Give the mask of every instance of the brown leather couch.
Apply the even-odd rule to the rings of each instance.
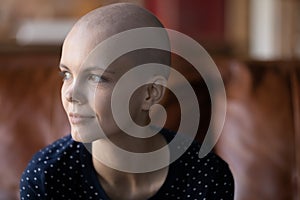
[[[0,200],[12,200],[19,199],[19,180],[22,172],[33,154],[39,149],[65,134],[69,133],[69,127],[60,102],[60,87],[61,81],[58,75],[58,63],[59,61],[58,52],[22,52],[11,52],[1,53],[0,58],[0,103],[1,107],[0,118],[0,154],[1,158],[0,165]]]
[[[269,200],[274,199],[283,200],[300,199],[300,179],[299,175],[300,171],[300,78],[300,61],[239,61],[234,59],[222,58],[214,58],[224,81],[227,98],[227,111],[225,123],[222,133],[214,150],[224,159],[228,162],[233,173],[235,181],[235,199],[240,200],[251,200],[256,199]],[[189,64],[179,59],[175,61],[175,67],[189,79],[197,93],[201,114],[200,126],[198,132],[197,138],[200,142],[204,137],[209,123],[206,119],[210,118],[210,110],[206,108],[210,106],[210,102],[207,90],[204,83],[200,77],[195,75]],[[178,107],[177,102],[171,99],[166,99],[165,103],[168,107],[168,114],[173,118],[165,124],[171,129],[177,129],[180,118],[176,112],[178,112]]]
[[[225,78],[227,97],[227,115],[223,133],[216,148],[217,152],[229,163],[234,174],[236,186],[236,199],[248,200],[257,199],[269,200],[274,199],[282,200],[295,199],[300,199],[299,191],[300,187],[300,181],[299,177],[300,167],[300,79],[300,63],[295,61],[259,62],[253,62],[238,63],[227,66]]]
[[[266,199],[299,199],[300,183],[299,179],[300,165],[300,157],[298,153],[300,149],[300,86],[300,62],[293,61],[261,62],[238,61],[231,59],[225,59],[215,58],[224,79],[227,95],[227,111],[226,122],[220,139],[215,149],[229,164],[234,175],[236,188],[235,197],[239,200]],[[18,186],[21,173],[32,156],[37,150],[69,132],[69,126],[60,102],[60,91],[61,79],[58,75],[59,51],[40,51],[5,52],[0,53],[0,103],[1,107],[0,118],[0,200],[13,200],[18,199]],[[210,102],[204,82],[192,71],[182,71],[189,79],[197,92],[202,116],[210,116]],[[166,126],[172,129],[177,128],[179,118],[177,113],[176,102],[168,98],[163,101],[167,108],[169,116]],[[197,139],[202,140],[208,124],[208,120],[202,120],[199,129]],[[178,64],[176,69],[180,69],[181,64]]]

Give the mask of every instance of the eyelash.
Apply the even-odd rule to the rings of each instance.
[[[90,80],[94,82],[99,83],[107,82],[107,79],[102,76],[96,75],[97,74],[92,74],[88,76],[88,80]],[[96,81],[91,80],[96,77],[96,78],[100,78],[98,79],[100,80]]]
[[[65,81],[69,79],[68,77],[67,79],[67,74],[71,75],[71,73],[67,71],[60,71],[59,74],[63,79],[63,81]]]
[[[108,81],[105,77],[94,74],[91,74],[88,76],[88,80],[91,81],[95,82],[99,84],[100,83],[106,82]],[[66,71],[60,71],[59,73],[60,75],[63,79],[63,81],[69,80],[72,77],[67,77],[68,75],[72,76],[70,72]],[[97,81],[93,81],[92,79],[94,78],[99,78],[99,80]]]

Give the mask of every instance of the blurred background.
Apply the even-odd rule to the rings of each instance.
[[[60,102],[60,90],[61,82],[57,68],[59,61],[62,42],[72,26],[81,16],[97,7],[119,2],[129,2],[137,4],[153,12],[163,23],[168,28],[177,30],[188,35],[200,43],[212,57],[220,71],[225,85],[227,97],[227,114],[222,134],[214,150],[229,164],[235,179],[235,200],[262,199],[266,200],[283,199],[300,199],[300,68],[300,0],[126,0],[25,0],[0,0],[0,157],[0,200],[14,200],[19,198],[18,186],[21,173],[34,153],[38,150],[62,136],[68,134],[70,129]],[[176,57],[173,60],[173,66],[187,77],[197,94],[201,111],[201,118],[197,138],[200,142],[204,137],[209,123],[211,102],[205,83],[188,62]],[[180,121],[178,103],[169,93],[162,103],[168,111],[167,128],[176,130]]]
[[[300,56],[300,26],[298,22],[300,17],[300,8],[299,1],[295,0],[214,0],[209,1],[205,0],[192,0],[187,3],[181,0],[129,0],[125,1],[138,4],[147,8],[154,13],[162,20],[166,27],[180,31],[187,34],[203,44],[211,53],[216,53],[262,59],[271,59],[294,58]],[[59,46],[68,30],[77,19],[84,14],[93,9],[100,6],[118,2],[126,2],[121,0],[99,0],[95,1],[67,0],[55,0],[51,1],[43,0],[29,0],[25,2],[18,0],[0,0],[0,38],[1,50],[11,46],[17,47],[27,45],[43,46],[48,45]]]

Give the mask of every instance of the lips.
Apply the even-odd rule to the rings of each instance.
[[[94,118],[94,116],[88,115],[84,115],[76,113],[70,113],[69,116],[70,122],[73,124],[80,124],[85,123]]]

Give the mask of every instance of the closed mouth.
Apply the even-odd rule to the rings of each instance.
[[[70,122],[73,124],[79,124],[87,121],[95,117],[91,115],[84,115],[76,113],[70,113],[69,116]]]

